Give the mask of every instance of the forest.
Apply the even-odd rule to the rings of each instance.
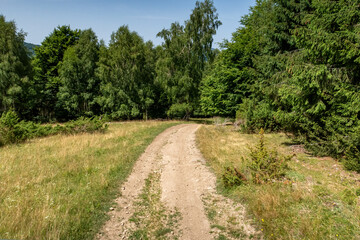
[[[268,132],[281,131],[288,133],[314,154],[332,156],[343,161],[346,169],[360,171],[360,81],[360,0],[323,1],[317,0],[257,0],[248,15],[242,17],[238,29],[234,29],[233,38],[223,42],[220,50],[213,48],[213,37],[221,24],[214,3],[210,0],[196,3],[189,17],[183,24],[176,22],[156,35],[164,40],[162,45],[156,46],[150,41],[146,42],[125,24],[114,31],[108,44],[100,41],[92,29],[79,30],[64,26],[56,27],[31,54],[24,45],[25,33],[17,28],[15,22],[6,20],[5,16],[0,16],[0,113],[4,116],[10,111],[14,111],[20,119],[37,123],[54,122],[64,122],[84,117],[104,116],[108,119],[117,120],[202,117],[217,116],[236,118],[242,131],[251,133],[263,128]]]

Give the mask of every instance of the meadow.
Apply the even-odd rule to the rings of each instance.
[[[218,190],[228,197],[246,205],[248,217],[253,219],[258,228],[264,233],[265,239],[347,239],[360,239],[360,174],[343,170],[343,166],[337,161],[328,157],[319,158],[308,154],[301,145],[297,145],[283,133],[265,134],[265,145],[271,150],[275,150],[284,155],[293,155],[292,160],[288,163],[290,168],[283,179],[260,184],[256,184],[248,181],[231,188],[225,188],[221,179],[224,173],[224,168],[230,166],[235,167],[245,175],[250,162],[249,157],[250,152],[249,148],[253,148],[259,142],[259,134],[242,134],[231,126],[207,126],[201,128],[197,133],[197,144],[218,179]]]
[[[119,193],[118,187],[128,176],[134,163],[152,140],[165,129],[178,123],[177,122],[149,121],[143,122],[111,123],[105,133],[88,133],[73,135],[59,135],[29,140],[24,143],[4,146],[0,150],[0,237],[10,239],[92,239],[106,220],[106,213],[111,205],[113,200]]]

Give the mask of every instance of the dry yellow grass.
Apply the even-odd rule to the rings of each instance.
[[[176,123],[162,122],[133,122],[129,123],[117,123],[111,124],[107,133],[103,134],[85,134],[70,136],[59,135],[39,139],[35,139],[23,144],[6,146],[0,149],[0,238],[25,239],[77,239],[91,237],[97,231],[97,227],[104,218],[104,212],[109,206],[111,198],[116,194],[114,190],[119,183],[126,178],[135,160],[156,135],[166,128]]]
[[[287,138],[285,134],[266,134],[265,138],[267,146],[271,149],[275,149],[284,154],[296,154],[289,164],[291,169],[287,174],[287,180],[261,185],[249,183],[228,191],[224,191],[227,195],[246,204],[248,211],[256,220],[259,229],[262,229],[267,239],[360,239],[360,174],[343,170],[340,163],[330,158],[317,158],[305,153],[300,146],[291,146],[291,140]],[[220,180],[222,175],[224,166],[232,165],[244,171],[248,160],[249,148],[258,142],[258,135],[243,134],[233,131],[232,127],[203,126],[197,133],[197,140],[199,148]]]

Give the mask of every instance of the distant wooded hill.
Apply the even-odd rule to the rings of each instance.
[[[34,49],[35,47],[39,47],[41,45],[37,45],[30,43],[28,43],[24,42],[25,47],[29,50],[30,54],[30,56],[34,56],[35,54]]]

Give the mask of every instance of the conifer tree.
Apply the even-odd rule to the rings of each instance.
[[[68,47],[73,46],[78,41],[79,35],[79,30],[71,30],[69,26],[59,26],[43,41],[40,47],[35,48],[35,57],[33,61],[34,69],[34,78],[33,87],[36,94],[32,97],[35,99],[34,104],[34,110],[33,108],[34,115],[39,115],[41,120],[49,120],[54,119],[61,120],[66,119],[66,112],[61,104],[58,106],[57,95],[59,88],[63,85],[59,75],[59,70],[63,60],[64,54]]]

